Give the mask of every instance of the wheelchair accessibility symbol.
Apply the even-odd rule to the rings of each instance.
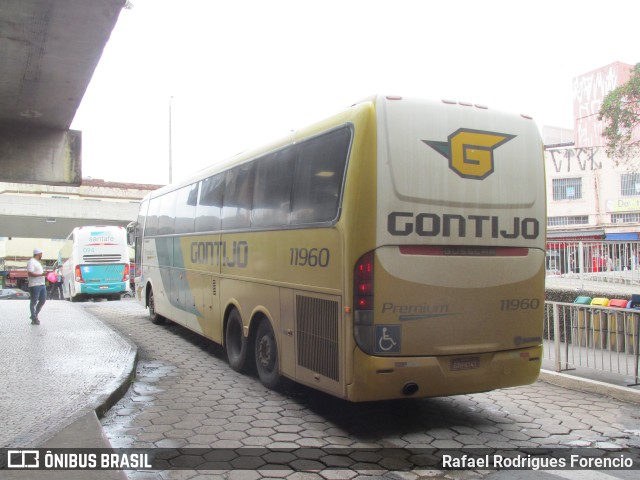
[[[401,335],[401,325],[376,325],[375,344],[375,353],[400,353]]]

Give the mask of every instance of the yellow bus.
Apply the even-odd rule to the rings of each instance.
[[[255,367],[262,384],[275,389],[284,377],[353,402],[462,394],[532,383],[538,376],[541,362],[545,266],[545,199],[542,140],[531,117],[495,112],[483,106],[447,101],[437,102],[392,96],[375,96],[276,142],[215,165],[182,182],[164,187],[145,197],[130,236],[136,244],[136,295],[148,308],[154,324],[169,319],[224,346],[230,366],[238,372]]]

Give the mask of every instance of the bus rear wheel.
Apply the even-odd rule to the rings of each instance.
[[[155,303],[153,289],[151,289],[149,293],[148,303],[149,313],[151,320],[153,324],[160,325],[165,323],[165,318],[158,314],[155,309]]]
[[[274,333],[269,321],[264,318],[260,323],[256,332],[255,345],[255,362],[258,375],[263,385],[270,389],[276,389],[281,385],[282,379],[279,373],[279,363],[277,345]]]
[[[70,297],[69,300],[74,303],[77,302],[83,302],[84,300],[84,296],[76,292],[75,288],[72,289],[72,285],[70,283],[69,285],[69,293]]]
[[[230,367],[235,371],[240,372],[245,372],[248,363],[247,360],[249,356],[249,351],[248,340],[243,334],[243,325],[241,317],[238,311],[234,308],[229,315],[225,332],[225,347]]]

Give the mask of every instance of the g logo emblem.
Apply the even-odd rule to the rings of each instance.
[[[449,160],[449,168],[463,178],[482,180],[494,172],[494,160],[493,151],[516,136],[514,135],[467,129],[460,129],[448,136],[448,142],[422,140],[428,145]]]

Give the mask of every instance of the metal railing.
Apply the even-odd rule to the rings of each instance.
[[[586,282],[602,282],[636,286],[640,286],[640,241],[547,241],[546,270],[547,279],[554,281],[561,280],[563,284],[569,284],[575,287],[584,288]]]
[[[547,301],[545,305],[544,344],[544,358],[554,361],[556,372],[578,368],[588,368],[600,371],[623,375],[633,379],[629,385],[640,385],[639,369],[640,325],[640,310]]]

